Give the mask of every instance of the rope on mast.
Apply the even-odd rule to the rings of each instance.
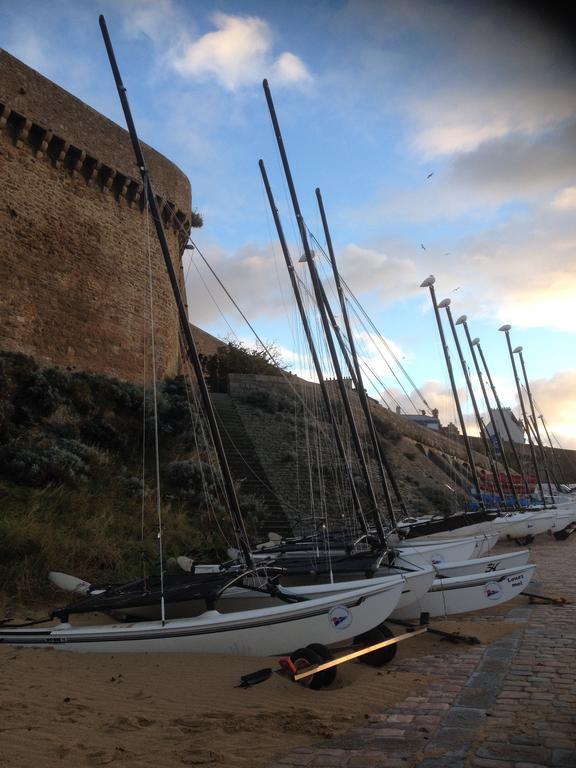
[[[370,325],[377,336],[407,379],[426,407],[431,414],[432,409],[422,393],[410,376],[386,340],[375,325],[370,317],[343,277],[341,277],[341,281],[349,296]],[[325,250],[312,231],[307,227],[308,234],[318,247],[325,259],[329,259]],[[392,373],[413,407],[417,410],[416,406],[405,391],[398,378],[385,358],[382,356],[389,367]],[[363,323],[363,328],[368,332]]]

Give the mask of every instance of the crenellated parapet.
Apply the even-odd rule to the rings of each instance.
[[[138,382],[151,375],[149,336],[153,329],[157,376],[173,375],[179,371],[179,324],[168,276],[146,209],[145,195],[128,132],[104,115],[0,49],[0,286],[0,349],[30,355],[42,364],[103,373]],[[176,274],[184,294],[182,256],[190,227],[200,222],[192,211],[190,181],[175,164],[144,143],[142,147],[153,182]]]
[[[24,114],[0,102],[0,133],[5,133],[17,148],[28,148],[37,159],[44,159],[56,168],[66,170],[72,177],[84,179],[87,186],[94,186],[104,193],[112,194],[119,203],[138,208],[142,213],[145,209],[145,196],[142,182],[107,164],[82,148],[75,145],[53,130],[32,120]],[[164,227],[171,227],[185,240],[192,226],[196,225],[195,214],[183,211],[173,202],[158,194],[156,196]]]

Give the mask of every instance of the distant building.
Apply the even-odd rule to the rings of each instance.
[[[445,426],[440,428],[441,433],[450,437],[457,437],[461,434],[457,426],[451,422]]]
[[[510,408],[504,406],[502,413],[509,430],[513,443],[525,444],[525,432],[522,422],[515,417]],[[491,438],[495,438],[495,427],[502,441],[508,442],[507,432],[498,410],[492,412],[494,422],[489,422],[486,427],[487,431]]]
[[[405,414],[405,418],[406,418],[415,423],[432,430],[438,432],[442,430],[438,416],[438,410],[434,409],[432,412],[432,416],[428,416],[423,409],[419,414]],[[399,412],[399,408],[397,408],[397,413]]]

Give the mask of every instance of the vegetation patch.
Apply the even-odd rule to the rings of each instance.
[[[55,369],[41,369],[32,359],[23,355],[0,353],[0,590],[15,598],[46,594],[48,570],[64,570],[96,582],[136,578],[142,571],[142,560],[148,560],[148,570],[153,572],[158,562],[156,481],[152,392],[129,383],[100,375]],[[187,553],[224,553],[228,543],[235,541],[210,449],[187,382],[181,376],[160,383],[157,402],[164,550],[165,556]],[[254,526],[260,512],[248,498],[247,525]]]

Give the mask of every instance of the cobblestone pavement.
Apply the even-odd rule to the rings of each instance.
[[[434,682],[416,696],[411,696],[387,711],[369,716],[365,724],[327,742],[297,749],[267,768],[320,767],[355,768],[576,768],[576,539],[575,535],[563,543],[541,535],[533,546],[531,560],[539,566],[529,591],[565,596],[571,603],[564,606],[537,604],[511,608],[501,619],[512,623],[523,619],[527,624],[487,646],[471,647],[447,660],[446,654],[407,660],[396,668],[433,675]]]

